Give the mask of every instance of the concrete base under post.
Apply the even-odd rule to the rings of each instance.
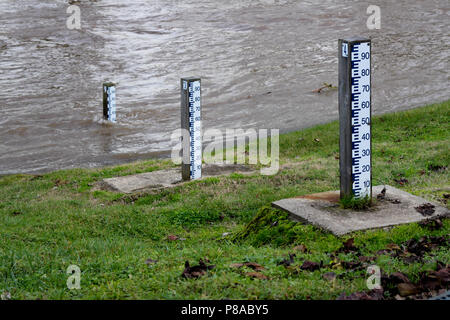
[[[182,176],[180,168],[174,168],[172,169],[161,170],[145,173],[119,177],[104,179],[100,184],[100,188],[102,189],[124,193],[130,193],[148,190],[162,189],[174,187],[178,186],[183,183]],[[203,166],[203,178],[222,175],[227,175],[233,173],[253,173],[256,171],[249,166],[233,164],[232,165],[212,164],[207,164]]]
[[[360,211],[356,211],[349,209],[342,209],[339,204],[340,191],[333,191],[280,200],[272,203],[274,207],[287,211],[290,215],[291,220],[312,224],[331,232],[339,236],[356,231],[363,230],[388,227],[421,221],[429,218],[446,216],[450,216],[450,210],[428,200],[415,196],[391,186],[386,185],[373,187],[374,200],[384,187],[386,187],[385,199],[376,200],[376,204],[368,210]],[[424,216],[414,208],[426,203],[432,203],[435,207],[435,212],[429,216]]]

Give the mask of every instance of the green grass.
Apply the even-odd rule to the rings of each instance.
[[[356,198],[352,195],[353,196],[345,196],[341,198],[339,202],[341,207],[345,209],[362,210],[363,210],[367,209],[373,205],[372,200],[372,198],[371,200],[367,194],[364,198]]]
[[[327,254],[338,249],[347,237],[339,238],[311,226],[289,221],[285,213],[265,208],[273,201],[288,197],[338,189],[338,122],[328,124],[279,136],[281,169],[277,175],[271,176],[233,174],[227,177],[216,177],[188,183],[168,190],[129,195],[97,190],[94,184],[104,178],[151,171],[174,166],[169,161],[155,160],[99,169],[81,169],[58,171],[40,176],[13,175],[0,178],[0,292],[9,291],[13,299],[316,299],[335,299],[340,293],[366,290],[364,272],[357,272],[332,282],[323,279],[322,274],[330,270],[297,273],[276,264],[292,252],[294,245],[305,244],[309,253],[297,253],[296,266],[306,260],[327,262],[330,258]],[[438,201],[449,189],[449,171],[439,166],[448,166],[450,158],[449,143],[450,101],[417,109],[373,117],[373,185],[389,184],[430,200]],[[430,231],[416,224],[403,225],[390,229],[354,233],[356,245],[369,255],[391,243],[401,244],[411,238],[418,238],[424,235],[449,235],[450,224],[447,218],[441,230]],[[379,256],[375,262],[386,273],[401,271],[413,278],[422,270],[433,268],[437,260],[450,264],[449,247],[443,247],[430,252],[421,263],[408,264],[386,255]],[[195,265],[200,258],[208,258],[216,267],[201,278],[185,280],[181,276],[185,260]],[[253,279],[246,276],[244,270],[231,268],[229,264],[252,261],[265,266],[264,273],[270,280]],[[81,289],[69,291],[66,286],[68,266],[73,264],[81,268]],[[167,235],[176,235],[186,240],[169,241]],[[151,265],[144,264],[149,257],[159,262]],[[401,186],[394,180],[407,179]],[[342,255],[342,259],[353,259],[352,255]]]

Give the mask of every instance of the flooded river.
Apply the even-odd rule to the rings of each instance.
[[[311,92],[325,83],[337,84],[337,39],[353,35],[364,35],[372,38],[373,74],[373,110],[375,114],[400,110],[449,99],[450,2],[446,0],[376,1],[381,10],[381,30],[368,30],[366,9],[372,2],[343,0],[298,1],[290,0],[139,0],[132,1],[106,0],[73,2],[81,8],[81,30],[69,30],[66,26],[68,1],[42,0],[0,0],[0,174],[20,172],[39,172],[62,168],[91,167],[162,156],[171,148],[170,133],[180,127],[180,107],[179,78],[186,76],[202,77],[203,128],[279,128],[282,132],[303,128],[337,119],[337,91],[333,90],[319,94]],[[102,84],[105,80],[117,82],[117,125],[102,124]]]

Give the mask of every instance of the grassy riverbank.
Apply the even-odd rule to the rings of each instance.
[[[267,209],[259,213],[265,219],[245,236],[238,236],[260,209],[279,199],[323,191],[338,189],[338,122],[280,136],[280,150],[281,170],[277,175],[269,176],[233,174],[227,177],[216,177],[190,183],[168,190],[130,195],[96,190],[96,182],[104,178],[151,171],[174,166],[169,161],[155,160],[99,169],[80,169],[59,171],[42,175],[13,175],[0,178],[0,293],[9,292],[12,299],[306,299],[335,299],[341,294],[367,290],[365,269],[347,268],[349,262],[359,260],[354,251],[338,250],[344,241],[352,237],[362,256],[373,256],[374,261],[387,275],[400,270],[414,282],[418,280],[421,271],[435,269],[437,261],[446,264],[450,263],[449,244],[438,244],[421,253],[422,261],[375,252],[397,245],[400,249],[411,238],[418,239],[424,236],[448,236],[450,228],[449,219],[443,220],[443,226],[434,230],[414,223],[390,229],[361,232],[340,239],[311,226],[287,222],[285,215]],[[445,197],[450,191],[449,175],[450,101],[417,109],[373,117],[373,169],[374,185],[390,184],[448,207]],[[198,279],[185,279],[181,277],[186,259],[193,265],[197,265],[200,258],[216,266]],[[66,286],[67,277],[66,270],[70,264],[81,267],[81,289],[69,291]],[[311,271],[298,268],[306,261],[322,263],[320,270]],[[251,268],[232,265],[243,262],[253,262],[265,267],[259,271]],[[290,266],[278,265],[290,253],[297,253]],[[323,274],[333,272],[336,276],[335,280],[324,279]]]

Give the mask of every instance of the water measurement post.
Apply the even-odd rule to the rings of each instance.
[[[103,113],[104,119],[115,123],[116,121],[116,91],[115,84],[110,82],[108,82],[103,84]]]
[[[340,132],[340,198],[351,196],[358,198],[363,198],[367,196],[371,199],[372,193],[371,130],[371,40],[366,38],[339,39],[339,110]]]
[[[181,126],[183,134],[182,135],[182,180],[193,180],[201,178],[202,172],[202,144],[201,111],[201,80],[198,78],[181,78]]]

